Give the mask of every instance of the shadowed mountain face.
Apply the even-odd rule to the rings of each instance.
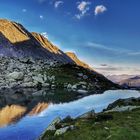
[[[45,38],[41,35],[36,33],[31,33],[28,31],[20,24],[3,19],[0,19],[0,55],[4,56],[17,57],[27,57],[40,58],[52,60],[55,60],[62,63],[74,63],[67,55],[52,44]]]

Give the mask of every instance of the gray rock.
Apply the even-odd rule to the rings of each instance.
[[[47,76],[47,79],[51,82],[55,81],[55,76]]]
[[[51,89],[55,89],[56,87],[56,85],[51,85]]]
[[[79,77],[83,77],[83,73],[79,73],[77,74]]]
[[[89,93],[87,92],[89,91],[80,89],[76,91],[79,93],[84,94]]]
[[[30,88],[37,87],[37,83],[33,82],[28,82],[20,84],[20,87],[25,88]]]
[[[78,118],[82,119],[86,119],[93,118],[95,116],[95,112],[96,111],[92,110],[88,112],[83,114],[84,115],[79,116]]]
[[[24,76],[25,75],[21,72],[15,72],[17,71],[10,73],[8,76],[9,79],[19,80],[23,80]]]
[[[63,128],[61,128],[57,130],[56,131],[54,135],[56,136],[57,135],[58,136],[63,134],[68,131],[68,129],[71,127],[67,126]]]
[[[31,82],[33,80],[29,75],[25,77],[24,78],[24,82]]]
[[[48,79],[47,77],[46,74],[44,74],[44,78],[43,76],[45,83]]]
[[[42,87],[49,87],[51,85],[48,83],[42,83]]]
[[[32,77],[35,82],[44,83],[46,82],[43,80],[43,76],[40,74],[37,76]]]
[[[72,88],[73,89],[77,89],[77,85],[73,85]]]
[[[84,80],[88,79],[88,76],[87,75],[83,75],[83,79],[86,79]]]
[[[82,85],[83,90],[84,89],[86,89],[88,88],[84,85]]]
[[[132,111],[133,109],[140,108],[140,106],[132,106],[128,105],[130,106],[117,106],[114,108],[110,110],[104,112],[121,112],[128,111]]]
[[[87,82],[82,81],[80,82],[78,83],[82,85],[87,85]]]
[[[69,83],[67,86],[67,89],[71,89],[72,87],[71,83],[70,85]]]
[[[61,122],[61,118],[59,117],[58,117],[54,119],[51,123],[46,130],[46,131],[51,130],[51,131],[56,130],[55,125]]]

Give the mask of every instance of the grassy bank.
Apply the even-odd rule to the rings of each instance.
[[[95,119],[95,117],[90,119],[80,119],[74,120],[68,123],[69,124],[71,124],[75,126],[75,129],[67,132],[60,136],[54,136],[54,133],[52,132],[47,132],[42,140],[139,140],[140,138],[140,109],[136,109],[132,111],[121,112],[103,113],[97,115]],[[66,123],[64,122],[60,125],[65,125]]]
[[[38,72],[43,74],[45,73],[49,76],[55,75],[55,82],[56,86],[60,88],[64,88],[64,85],[70,84],[73,85],[80,83],[78,82],[83,82],[87,83],[86,86],[87,89],[92,91],[95,90],[106,90],[111,89],[120,88],[119,86],[113,83],[106,78],[102,75],[94,71],[89,70],[79,66],[67,64],[57,67],[53,67],[49,69],[45,70],[45,69],[40,72],[40,71]],[[81,74],[84,76],[79,76]]]

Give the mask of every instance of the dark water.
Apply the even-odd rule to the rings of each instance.
[[[91,95],[78,100],[73,101],[66,103],[50,103],[52,102],[43,103],[43,106],[40,102],[40,105],[42,105],[43,109],[39,108],[39,107],[35,109],[35,108],[30,112],[29,112],[23,117],[15,123],[5,126],[1,127],[0,130],[0,140],[33,140],[37,139],[40,134],[44,131],[52,120],[59,116],[59,117],[63,118],[69,115],[73,117],[76,117],[84,113],[93,109],[96,111],[94,112],[99,112],[106,108],[109,104],[121,98],[122,99],[133,97],[140,97],[140,92],[138,91],[124,90],[117,90],[113,91],[109,90],[111,91],[107,91],[102,94],[95,95]]]

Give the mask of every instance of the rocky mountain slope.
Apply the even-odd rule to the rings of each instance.
[[[40,58],[52,60],[57,60],[58,62],[65,63],[73,63],[73,62],[67,55],[52,44],[45,38],[41,35],[36,33],[31,33],[24,28],[21,24],[15,22],[9,21],[5,19],[0,19],[0,46],[1,46],[0,50],[0,54],[1,56],[26,57]]]
[[[94,89],[103,90],[112,88],[116,88],[117,86],[103,76],[104,75],[99,74],[88,66],[88,65],[83,62],[79,60],[75,54],[70,52],[65,53],[51,43],[48,39],[37,33],[31,33],[25,29],[22,25],[14,22],[3,19],[0,19],[0,59],[0,71],[1,69],[0,78],[0,89],[7,88],[38,88],[44,87],[51,88],[65,88],[75,90],[96,90]]]

